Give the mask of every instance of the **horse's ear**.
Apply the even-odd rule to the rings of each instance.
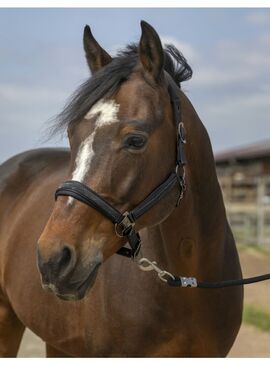
[[[93,36],[90,28],[87,24],[84,29],[83,43],[86,56],[87,62],[92,73],[94,73],[107,64],[111,62],[112,58],[111,57],[98,43]]]
[[[159,37],[157,33],[153,27],[145,21],[141,21],[142,34],[139,45],[139,53],[140,61],[143,66],[145,71],[153,77],[155,81],[159,81],[162,71],[164,63],[164,57],[163,48]]]

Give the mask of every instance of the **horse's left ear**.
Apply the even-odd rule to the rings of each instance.
[[[142,34],[139,45],[139,55],[141,63],[143,66],[145,71],[153,77],[155,81],[159,81],[162,71],[164,63],[164,57],[163,48],[159,37],[157,33],[153,27],[145,21],[141,21]]]
[[[90,27],[87,24],[84,29],[83,43],[86,56],[87,62],[92,73],[93,74],[94,73],[104,66],[112,61],[112,59],[110,55],[103,49],[95,39],[92,34]]]

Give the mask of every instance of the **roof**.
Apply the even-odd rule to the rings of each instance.
[[[224,151],[215,153],[215,159],[216,163],[221,163],[228,162],[234,160],[246,160],[262,158],[269,157],[270,159],[270,139],[253,144],[226,150]]]

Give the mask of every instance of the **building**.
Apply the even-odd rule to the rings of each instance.
[[[242,148],[232,149],[215,155],[216,164],[218,176],[223,193],[227,214],[236,239],[238,243],[242,243],[264,245],[270,246],[270,140],[269,140]]]

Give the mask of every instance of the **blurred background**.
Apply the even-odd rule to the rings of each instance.
[[[97,9],[83,9],[0,9],[0,159],[0,163],[17,153],[27,149],[49,146],[67,146],[66,136],[46,140],[46,128],[53,117],[60,112],[71,93],[89,76],[82,45],[82,34],[84,25],[89,23],[96,38],[106,50],[113,53],[130,42],[138,41],[140,36],[140,20],[144,19],[155,27],[164,43],[172,43],[184,54],[194,71],[193,78],[182,86],[209,132],[215,155],[218,174],[225,200],[228,216],[237,241],[244,276],[270,272],[270,78],[270,9],[139,9]],[[270,356],[270,285],[267,282],[245,287],[245,308],[242,327],[230,356]],[[18,356],[44,356],[43,342],[27,330]]]

